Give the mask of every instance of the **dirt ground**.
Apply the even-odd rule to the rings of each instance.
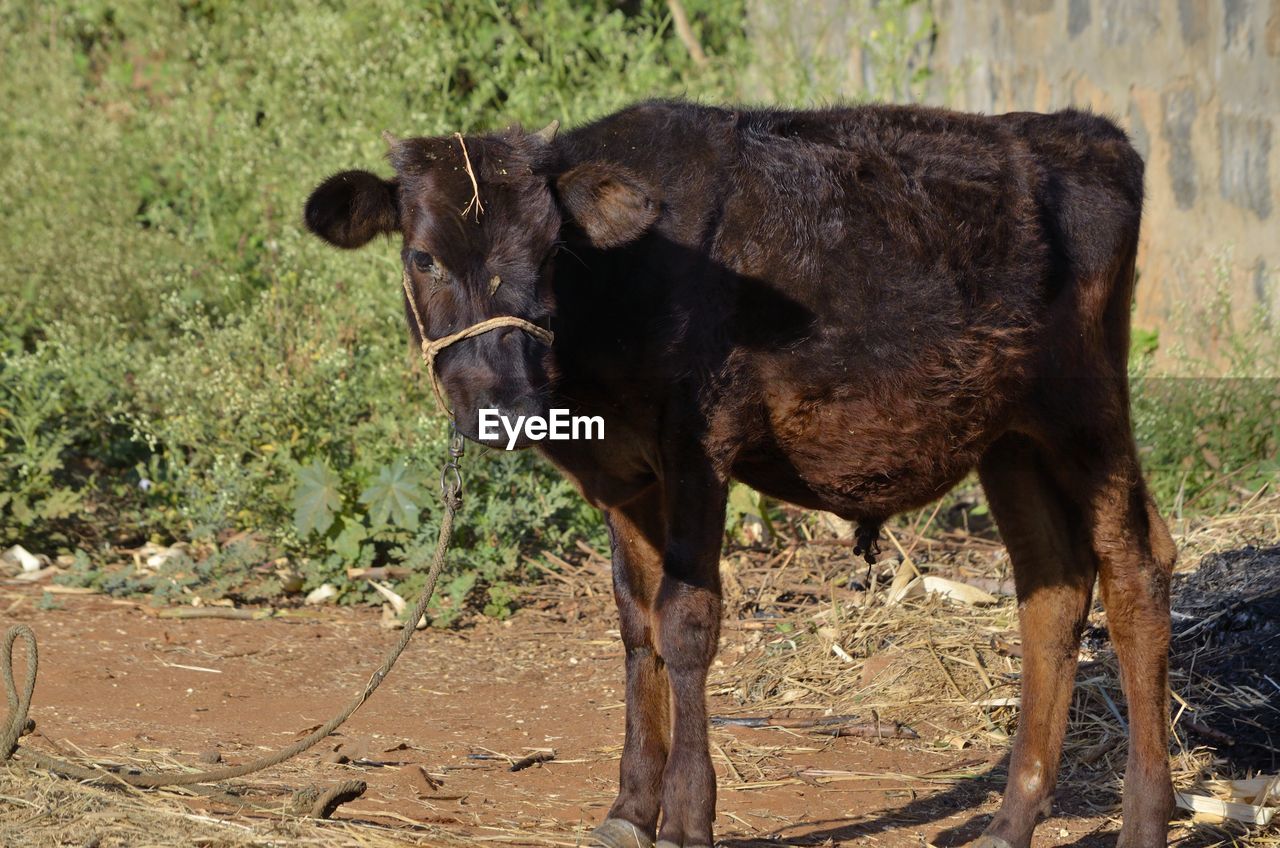
[[[481,620],[459,631],[421,630],[384,686],[332,740],[289,764],[239,783],[256,802],[283,806],[294,789],[357,777],[368,782],[367,793],[336,811],[334,823],[284,830],[275,816],[231,812],[224,804],[205,798],[171,799],[170,813],[185,820],[185,837],[166,836],[114,809],[112,796],[135,797],[136,793],[106,792],[73,816],[55,781],[35,782],[14,770],[0,769],[0,845],[339,844],[443,844],[457,841],[578,846],[604,815],[614,795],[623,729],[623,654],[602,562],[582,566],[585,580],[522,609],[508,622]],[[0,588],[0,625],[28,622],[40,637],[40,674],[33,711],[39,729],[28,741],[39,747],[137,767],[195,767],[211,751],[232,764],[284,745],[326,719],[365,681],[396,634],[380,627],[377,610],[324,608],[304,620],[186,621],[159,618],[145,603],[96,596],[56,595],[56,609],[42,602],[43,587],[5,582]],[[879,705],[879,719],[909,723],[921,732],[918,740],[832,738],[786,729],[712,728],[713,755],[719,778],[717,838],[724,845],[960,845],[977,835],[997,808],[1007,749],[998,726],[982,737],[948,738],[911,703]],[[1054,814],[1037,831],[1035,846],[1113,845],[1119,822],[1115,773],[1089,771],[1068,761]],[[743,664],[762,655],[759,617],[731,617],[708,685],[713,716],[774,712],[742,701]],[[1237,837],[1216,828],[1194,827],[1176,822],[1170,840],[1180,845],[1230,844]],[[814,714],[835,704],[818,690],[789,702],[789,714]],[[511,760],[550,749],[555,759],[512,773]],[[330,762],[336,745],[352,762]],[[1270,844],[1274,836],[1253,835],[1249,844]]]

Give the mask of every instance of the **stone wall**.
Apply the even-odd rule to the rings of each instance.
[[[926,0],[895,25],[899,32],[932,16],[932,38],[921,38],[910,59],[931,69],[927,81],[913,89],[896,83],[886,92],[884,74],[864,47],[872,35],[882,37],[884,8],[866,0],[756,0],[751,7],[751,24],[761,61],[758,78],[769,79],[768,62],[782,61],[852,97],[911,97],[973,111],[1051,110],[1081,105],[1117,118],[1147,161],[1147,202],[1135,324],[1167,330],[1179,305],[1204,303],[1220,280],[1229,288],[1237,315],[1260,306],[1280,321],[1280,0]],[[778,93],[756,90],[764,98]]]

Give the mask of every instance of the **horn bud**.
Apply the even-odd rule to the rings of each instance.
[[[548,144],[553,141],[558,131],[560,124],[559,120],[552,120],[547,126],[532,135],[540,141]]]

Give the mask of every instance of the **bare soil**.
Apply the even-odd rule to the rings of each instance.
[[[575,585],[523,608],[509,621],[479,620],[462,629],[420,631],[385,685],[333,739],[293,762],[238,784],[253,801],[284,807],[294,789],[357,777],[368,782],[368,792],[334,814],[348,844],[444,844],[454,842],[579,845],[605,814],[614,795],[623,729],[623,654],[603,566],[596,563],[593,585]],[[6,581],[0,589],[0,625],[28,622],[40,637],[41,665],[33,712],[38,731],[26,743],[91,759],[141,767],[200,767],[200,755],[216,751],[225,762],[237,763],[288,743],[325,719],[363,684],[396,634],[381,627],[375,610],[324,608],[301,620],[185,621],[159,618],[144,602],[57,594],[55,609],[42,609],[42,587]],[[917,726],[919,740],[833,739],[801,730],[712,728],[713,756],[719,776],[717,838],[725,845],[960,845],[977,836],[997,808],[1007,752],[998,732],[950,738],[916,706],[880,706],[878,718]],[[145,826],[109,816],[112,795],[134,800],[139,793],[108,791],[75,816],[59,791],[16,770],[0,770],[0,845],[339,844],[336,830],[283,830],[278,818],[231,809],[216,798],[179,799],[183,829],[136,838]],[[1038,828],[1035,845],[1112,846],[1119,826],[1115,775],[1071,760],[1070,749],[1055,814]],[[743,702],[740,684],[748,664],[761,662],[760,632],[773,624],[747,614],[729,620],[709,685],[712,715],[759,714]],[[1230,844],[1237,836],[1177,822],[1170,838],[1181,845]],[[1204,632],[1221,635],[1234,625],[1274,633],[1274,622],[1240,618],[1272,613],[1244,605]],[[816,715],[834,702],[815,690],[787,705],[791,715]],[[510,762],[549,749],[555,759],[512,773]],[[1243,732],[1249,717],[1226,728],[1250,744],[1268,737]],[[1257,675],[1257,655],[1231,665],[1241,675]],[[351,762],[330,762],[338,745]],[[1201,599],[1214,589],[1203,580]]]

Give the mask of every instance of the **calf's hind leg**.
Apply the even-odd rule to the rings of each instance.
[[[611,543],[613,586],[620,619],[620,630],[626,653],[626,733],[620,768],[619,793],[606,819],[592,834],[592,842],[604,848],[649,848],[654,842],[661,803],[662,779],[670,745],[669,686],[663,662],[657,652],[652,621],[654,604],[662,576],[662,553],[665,543],[660,490],[655,486],[631,502],[608,512],[607,519]]]
[[[1084,433],[1075,444],[1091,446],[1084,467],[1062,464],[1072,475],[1066,479],[1079,494],[1085,512],[1088,538],[1099,565],[1099,585],[1111,640],[1119,662],[1121,682],[1128,708],[1129,742],[1123,792],[1123,820],[1118,848],[1149,848],[1167,844],[1168,823],[1174,807],[1168,748],[1169,717],[1168,658],[1170,639],[1170,578],[1176,556],[1175,545],[1146,488],[1132,441],[1128,437],[1109,442],[1099,433]]]
[[[1022,693],[1017,732],[1010,757],[1007,784],[1000,810],[976,844],[977,848],[1027,848],[1038,819],[1049,812],[1057,777],[1082,629],[1087,617],[1095,575],[1094,559],[1079,531],[1080,516],[1048,474],[1042,451],[1026,437],[1010,434],[999,439],[981,459],[979,475],[1013,565],[1023,643]]]

